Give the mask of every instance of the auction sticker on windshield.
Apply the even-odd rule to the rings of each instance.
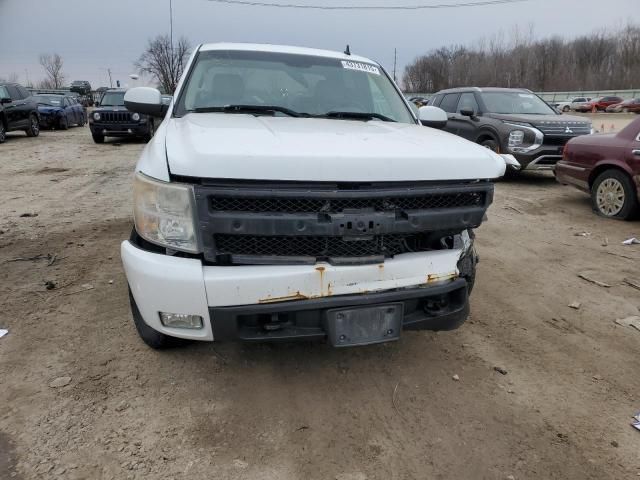
[[[342,62],[343,68],[348,69],[360,71],[380,75],[380,71],[376,66],[364,63],[343,60]]]

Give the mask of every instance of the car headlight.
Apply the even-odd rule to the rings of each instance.
[[[93,115],[94,120],[99,121],[101,118],[101,116],[99,112],[94,112]]]
[[[193,186],[185,184],[164,182],[156,180],[136,172],[134,184],[134,216],[136,232],[143,238],[153,243],[172,249],[193,253],[201,252],[200,244],[195,226],[195,199]]]
[[[140,119],[140,115],[137,113],[133,113],[131,118],[135,121],[139,121]]]
[[[515,130],[510,132],[508,142],[509,149],[510,148],[519,146],[523,144],[525,135],[524,131],[520,130]]]
[[[509,133],[508,142],[508,149],[513,153],[527,153],[537,149],[543,144],[544,135],[540,130],[527,123],[504,121],[505,124],[516,128]]]

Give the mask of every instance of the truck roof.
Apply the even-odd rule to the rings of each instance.
[[[201,45],[199,49],[201,51],[230,50],[269,52],[294,54],[301,55],[325,57],[343,60],[369,63],[379,65],[378,63],[365,57],[354,55],[348,55],[342,52],[301,47],[266,44],[238,43],[210,43]]]

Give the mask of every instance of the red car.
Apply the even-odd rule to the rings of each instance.
[[[581,111],[585,112],[592,111],[606,111],[606,108],[611,105],[622,103],[624,100],[623,98],[616,96],[605,96],[598,98],[594,99],[578,107],[576,107],[576,111]]]
[[[606,108],[606,112],[615,113],[628,113],[632,112],[637,114],[640,113],[640,98],[634,98],[632,99],[628,99],[621,103],[617,104],[613,104]]]
[[[555,175],[558,182],[571,185],[591,194],[593,209],[602,216],[627,220],[632,218],[640,212],[640,118],[637,118],[617,134],[600,134],[579,136],[569,141],[564,148],[563,159],[556,164]]]

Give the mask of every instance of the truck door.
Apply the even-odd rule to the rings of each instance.
[[[473,92],[461,93],[455,117],[455,121],[457,125],[457,135],[471,141],[476,141],[477,133],[477,125],[478,123],[477,116],[479,112],[479,107]],[[474,111],[474,116],[462,115],[461,111]]]
[[[13,85],[7,85],[6,89],[12,102],[4,105],[5,111],[7,117],[9,130],[24,128],[28,126],[27,120],[28,120],[28,109],[26,103],[17,87]],[[26,111],[27,115],[24,115]]]
[[[444,95],[440,103],[439,107],[447,113],[448,119],[447,125],[443,129],[449,133],[458,134],[458,129],[459,127],[456,114],[458,101],[460,97],[460,93],[450,93]]]

